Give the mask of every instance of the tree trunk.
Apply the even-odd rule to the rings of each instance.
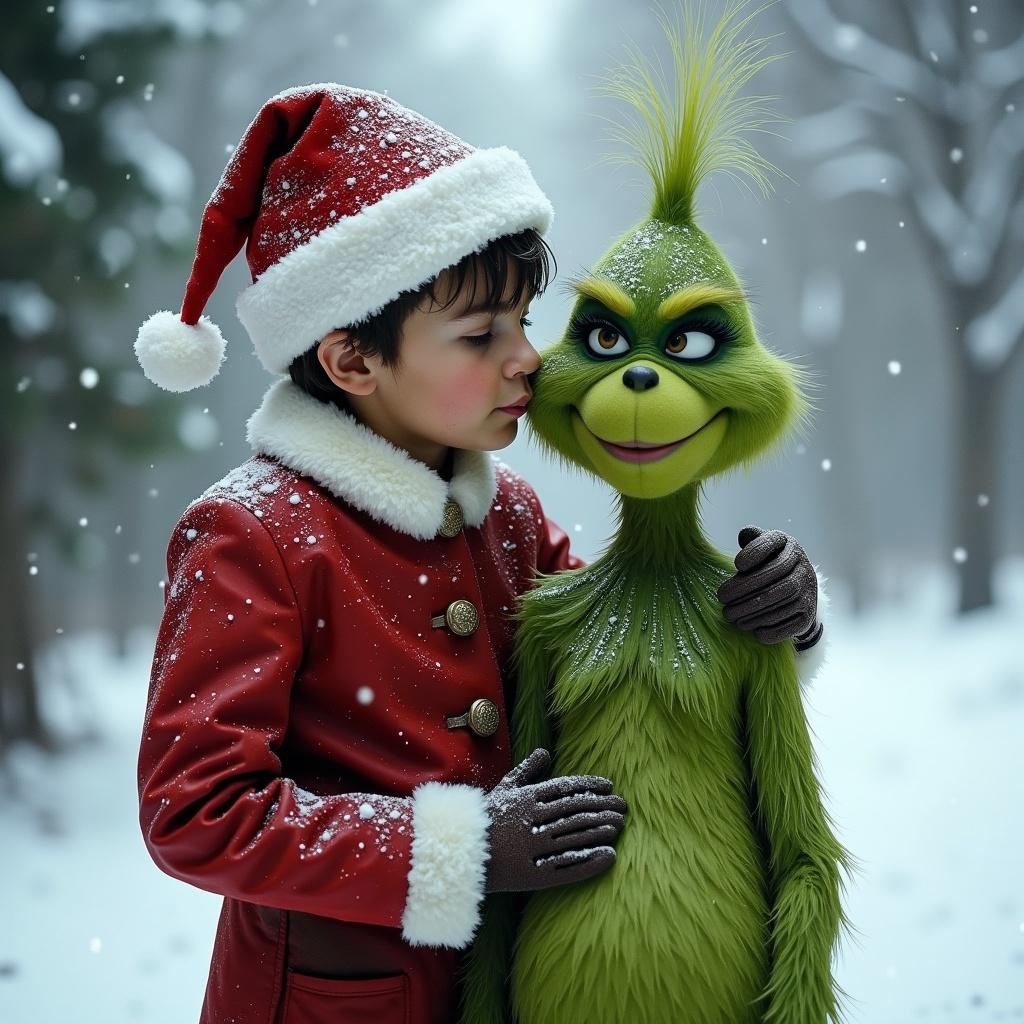
[[[956,440],[957,464],[952,475],[955,490],[951,500],[954,513],[954,550],[962,548],[967,555],[963,562],[952,553],[958,574],[959,590],[958,612],[962,614],[994,603],[992,581],[996,557],[995,514],[998,504],[999,423],[1000,419],[1001,379],[998,373],[976,368],[958,345],[957,384],[960,411],[957,419],[959,434]]]
[[[33,633],[32,591],[26,558],[29,536],[23,512],[18,501],[18,449],[8,443],[0,447],[0,492],[9,498],[0,503],[0,563],[6,567],[7,583],[0,595],[0,751],[4,751],[16,740],[28,740],[44,747],[52,747],[52,738],[42,718],[33,655],[35,646]]]

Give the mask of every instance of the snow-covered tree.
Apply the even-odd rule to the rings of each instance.
[[[82,557],[84,536],[75,496],[102,490],[113,473],[123,473],[128,462],[176,446],[177,403],[146,386],[133,360],[131,338],[110,336],[101,311],[125,299],[136,265],[148,251],[183,252],[192,240],[184,207],[193,190],[190,165],[150,129],[146,111],[155,89],[153,67],[158,54],[186,40],[210,39],[232,27],[240,14],[234,4],[178,0],[41,0],[8,10],[0,37],[0,219],[4,233],[0,270],[0,451],[0,560],[6,574],[0,613],[0,749],[17,738],[48,742],[36,692],[33,652],[41,637],[54,631],[40,623],[36,595],[41,560],[36,548],[59,551],[72,560]]]
[[[1015,0],[910,0],[884,5],[848,5],[849,18],[839,12],[839,0],[783,0],[787,14],[839,84],[846,98],[834,107],[812,112],[798,125],[805,156],[816,164],[810,182],[827,199],[873,190],[906,206],[921,243],[922,257],[938,276],[948,329],[934,344],[953,361],[955,382],[953,475],[951,551],[960,575],[960,611],[990,605],[996,546],[991,505],[998,501],[999,427],[1008,372],[1024,347],[1024,6]]]

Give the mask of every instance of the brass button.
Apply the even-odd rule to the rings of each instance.
[[[438,533],[445,538],[454,538],[463,530],[465,523],[461,506],[453,499],[449,498],[444,505],[442,523]]]
[[[447,718],[447,725],[449,729],[467,726],[475,735],[482,737],[492,736],[497,730],[500,720],[500,713],[496,704],[488,698],[481,698],[473,701],[468,712],[462,715]]]
[[[473,603],[465,599],[457,599],[450,604],[443,615],[433,617],[431,623],[434,628],[441,628],[446,626],[454,635],[466,637],[472,635],[477,629],[479,625],[479,615]]]

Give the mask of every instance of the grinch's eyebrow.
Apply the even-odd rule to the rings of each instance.
[[[618,285],[606,278],[591,275],[583,278],[571,281],[569,286],[581,297],[590,298],[601,303],[609,309],[621,316],[627,318],[634,316],[636,312],[636,306],[634,300]]]
[[[664,321],[673,321],[691,310],[712,303],[723,304],[740,301],[745,298],[742,290],[707,282],[701,282],[676,291],[661,302],[657,312],[660,319]]]

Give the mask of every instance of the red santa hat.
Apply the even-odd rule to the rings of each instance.
[[[553,219],[552,207],[519,154],[505,147],[478,150],[421,115],[380,94],[330,83],[290,89],[269,99],[246,130],[204,212],[193,265],[179,314],[164,310],[148,318],[139,329],[134,349],[147,378],[169,391],[185,391],[207,384],[217,373],[224,356],[224,340],[217,326],[202,313],[223,271],[244,243],[253,283],[240,294],[235,307],[263,365],[272,373],[284,373],[291,362],[333,329],[364,321],[404,292],[415,289],[494,239],[530,228],[545,232]]]

